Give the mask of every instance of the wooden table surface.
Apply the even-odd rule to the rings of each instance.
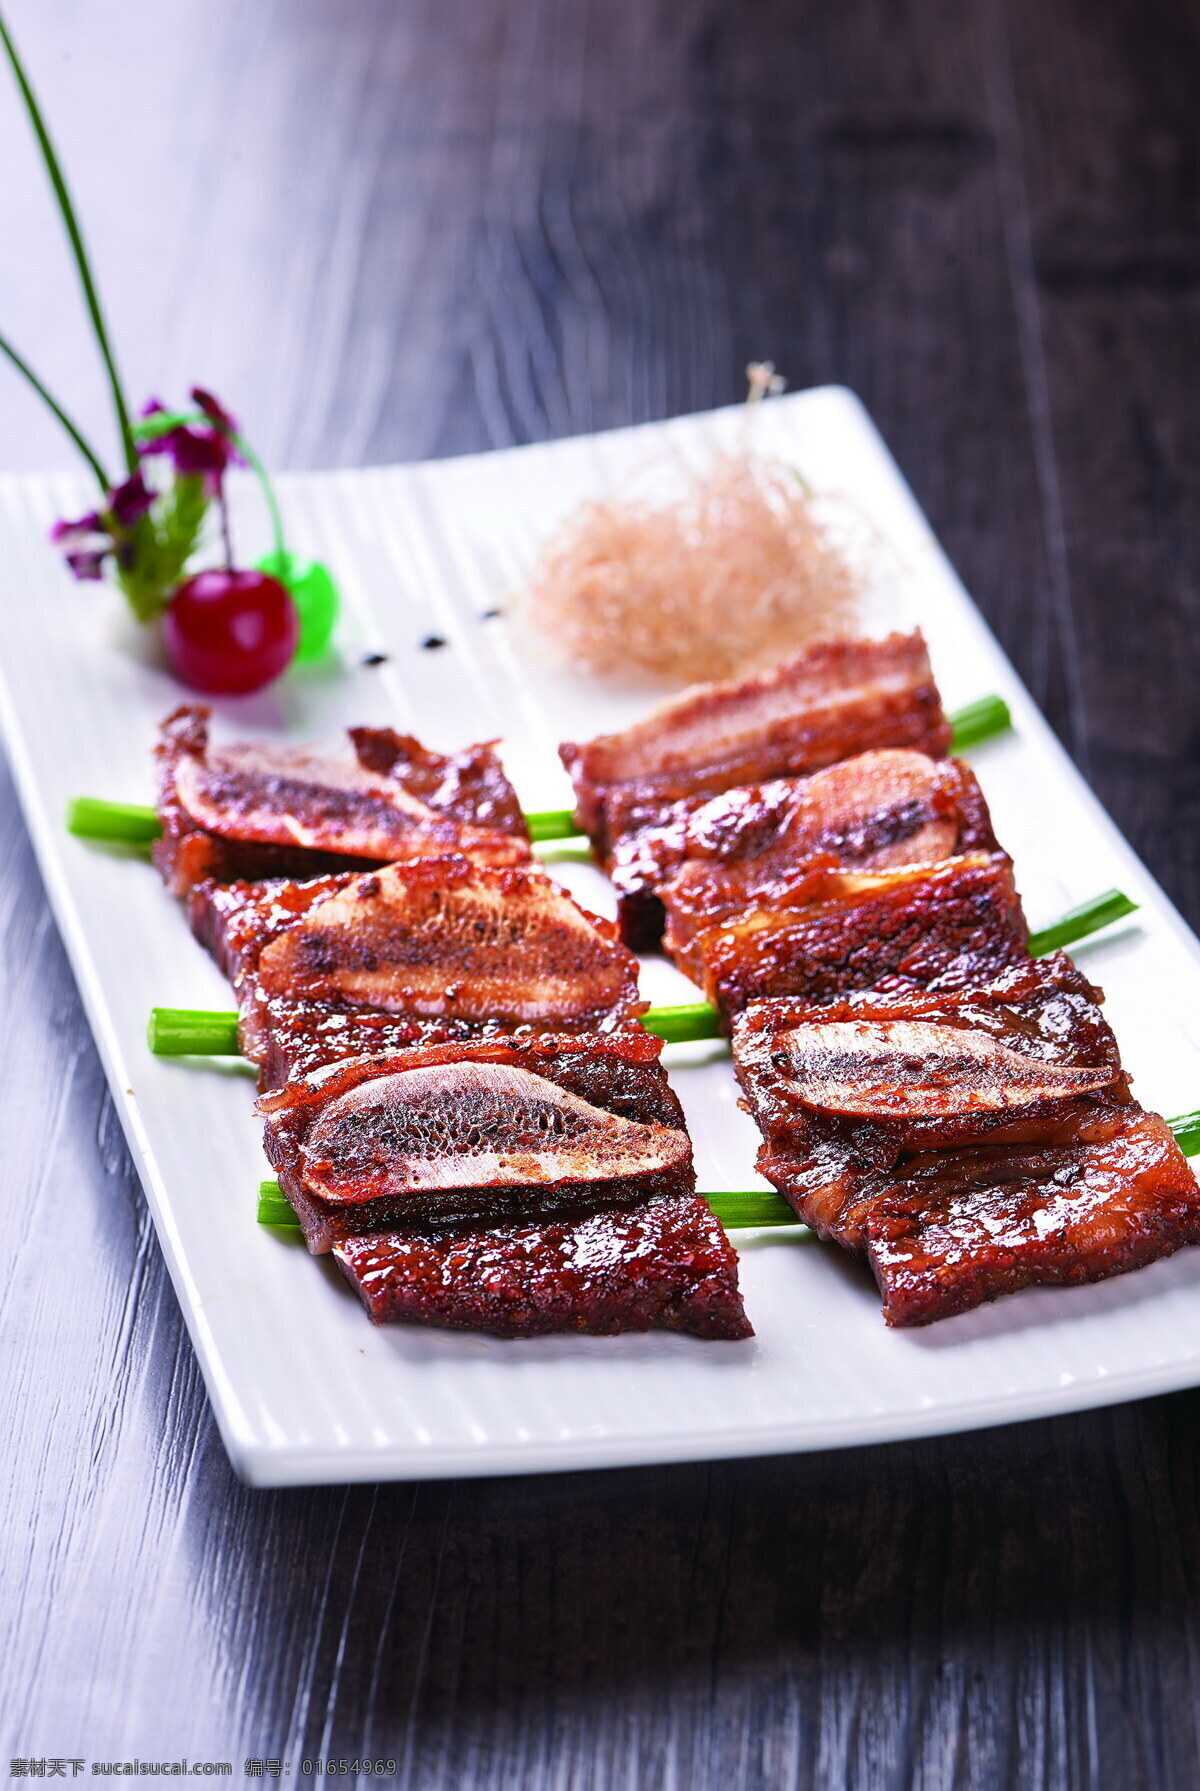
[[[1200,921],[1200,724],[1194,699],[1200,614],[1200,155],[1196,125],[1200,16],[1189,0],[170,0],[10,0],[5,12],[26,50],[73,173],[133,392],[177,398],[197,379],[225,396],[274,465],[348,464],[451,453],[655,418],[738,399],[747,360],[772,357],[794,386],[841,380],[862,394],[970,589],[1106,804],[1193,924]],[[785,1459],[531,1479],[270,1493],[242,1488],[226,1462],[8,782],[0,790],[5,1199],[13,1222],[3,1308],[3,1759],[120,1759],[280,1759],[392,1759],[404,1787],[602,1788],[1193,1787],[1200,1781],[1200,1393],[941,1441]],[[0,80],[0,321],[101,430],[104,399],[48,199],[7,79]],[[0,467],[70,465],[69,452],[8,375],[0,373]]]

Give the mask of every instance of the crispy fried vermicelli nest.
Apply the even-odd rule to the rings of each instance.
[[[793,470],[781,464],[744,457],[724,457],[676,504],[600,501],[582,506],[546,546],[519,608],[525,622],[561,659],[602,676],[635,668],[672,684],[719,679],[768,665],[810,640],[849,630],[862,580],[832,538],[829,501],[816,497]]]

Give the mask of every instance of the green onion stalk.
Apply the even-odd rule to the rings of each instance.
[[[725,1230],[777,1230],[784,1228],[793,1234],[808,1237],[813,1235],[802,1223],[793,1209],[783,1197],[771,1190],[708,1192],[702,1195]],[[257,1220],[259,1224],[300,1235],[299,1220],[277,1181],[264,1179],[259,1185]],[[1200,1110],[1171,1119],[1168,1123],[1184,1155],[1190,1157],[1200,1155]]]
[[[151,1012],[146,1033],[150,1050],[158,1056],[239,1056],[237,1012],[230,1010],[198,1010],[155,1007]],[[1046,929],[1031,936],[1029,943],[1032,955],[1041,955],[1082,939],[1135,911],[1137,906],[1119,891],[1111,890],[1078,907]],[[642,1019],[647,1030],[671,1044],[712,1040],[721,1036],[721,1016],[716,1006],[705,1001],[684,1004],[652,1006]]]
[[[277,500],[263,465],[224,406],[200,387],[192,388],[193,411],[173,414],[154,402],[136,417],[124,386],[79,217],[46,117],[8,25],[0,14],[0,47],[13,75],[47,175],[67,240],[111,399],[123,466],[122,478],[113,478],[100,451],[14,343],[0,332],[0,352],[60,425],[95,477],[101,495],[94,509],[74,520],[57,522],[50,535],[76,579],[98,581],[111,575],[140,623],[152,622],[167,612],[199,547],[210,508],[215,501],[220,508],[228,572],[233,573],[223,475],[236,458],[246,462],[259,479],[271,518],[274,547],[256,568],[281,582],[290,593],[298,626],[297,660],[316,659],[327,650],[339,606],[336,588],[326,567],[288,553]],[[148,481],[147,462],[163,456],[169,465],[165,475]]]
[[[110,802],[100,798],[76,797],[68,804],[67,829],[79,837],[124,844],[147,844],[159,836],[161,829],[155,810],[145,805]],[[1011,728],[1009,706],[999,696],[989,695],[950,716],[953,750],[963,751]],[[579,849],[582,856],[590,855],[577,829],[571,809],[557,809],[527,813],[525,817],[533,844],[558,844]],[[279,512],[268,477],[242,436],[237,437],[239,450],[260,477],[273,521],[276,545],[272,555],[258,564],[264,569],[272,572],[279,563],[297,564],[284,548]],[[146,431],[146,440],[191,420],[188,415],[170,417],[165,413],[138,423],[139,432]],[[299,657],[304,657],[303,641]]]

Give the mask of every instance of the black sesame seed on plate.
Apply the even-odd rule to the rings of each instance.
[[[500,607],[494,607],[482,612],[481,619],[485,620],[496,619],[502,617],[504,612]]]
[[[378,652],[373,652],[364,655],[361,662],[364,667],[375,667],[388,662],[389,655]]]
[[[442,637],[435,635],[428,635],[422,640],[421,645],[423,649],[428,650],[440,649],[447,645],[446,640]]]

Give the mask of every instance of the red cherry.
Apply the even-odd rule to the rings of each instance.
[[[178,586],[164,617],[164,638],[169,661],[180,680],[205,694],[245,694],[256,691],[282,673],[295,655],[299,634],[297,611],[288,589],[277,579],[258,570],[212,569],[191,576]]]

